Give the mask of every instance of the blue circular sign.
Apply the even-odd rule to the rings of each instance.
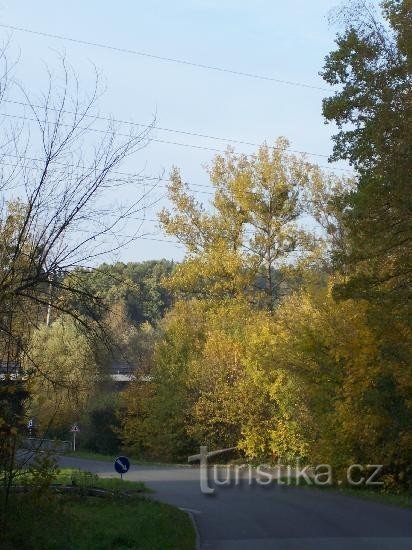
[[[124,456],[120,456],[115,460],[114,465],[114,467],[117,473],[122,474],[123,474],[127,473],[130,467],[130,462],[128,458]]]

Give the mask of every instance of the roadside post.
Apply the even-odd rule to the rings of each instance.
[[[77,423],[76,423],[74,424],[73,424],[70,431],[73,433],[73,452],[77,451],[76,450],[76,434],[80,432],[80,429]]]
[[[121,478],[122,480],[123,478],[123,474],[127,473],[130,467],[130,462],[128,458],[124,456],[120,456],[115,459],[114,466],[115,471],[120,474]]]
[[[29,433],[29,438],[31,438],[33,437],[34,419],[32,418],[31,417],[28,421],[27,426]]]

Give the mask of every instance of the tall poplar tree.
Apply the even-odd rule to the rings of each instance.
[[[211,207],[206,208],[191,196],[177,169],[172,172],[169,194],[173,206],[171,210],[163,210],[159,218],[166,233],[176,236],[186,247],[187,255],[184,262],[178,266],[171,280],[175,287],[198,296],[209,295],[221,298],[247,294],[258,304],[271,309],[286,290],[288,276],[293,272],[299,262],[315,248],[315,241],[301,223],[304,210],[302,198],[304,190],[314,173],[313,166],[304,160],[288,153],[288,141],[280,138],[273,148],[263,144],[254,155],[237,154],[230,150],[223,155],[217,155],[209,171],[210,180],[215,190]]]

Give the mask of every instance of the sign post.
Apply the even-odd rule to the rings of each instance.
[[[77,451],[76,450],[76,434],[80,432],[79,426],[76,422],[71,428],[71,430],[70,430],[73,434],[73,452]]]
[[[29,438],[32,438],[32,433],[34,426],[34,422],[33,418],[31,418],[28,420],[27,427],[29,431]]]
[[[116,472],[120,474],[121,478],[122,480],[123,478],[123,474],[127,473],[130,467],[130,462],[128,458],[124,456],[120,456],[115,460],[114,464],[114,468]]]

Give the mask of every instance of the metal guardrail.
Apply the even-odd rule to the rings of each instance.
[[[46,450],[50,451],[54,451],[60,453],[65,453],[70,451],[72,447],[72,441],[57,440],[37,438],[24,438],[21,444],[21,448],[37,452]]]

